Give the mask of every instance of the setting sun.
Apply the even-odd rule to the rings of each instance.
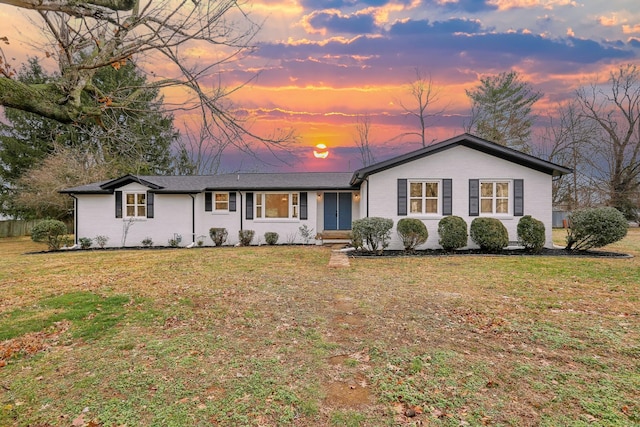
[[[326,144],[320,143],[315,146],[315,148],[313,152],[314,157],[317,158],[324,159],[328,157],[329,153]]]

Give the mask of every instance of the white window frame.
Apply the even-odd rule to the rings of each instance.
[[[300,192],[281,192],[273,191],[271,192],[263,192],[255,193],[254,200],[254,219],[262,221],[272,221],[293,220],[298,221],[300,216]],[[288,217],[266,217],[266,201],[267,195],[280,195],[278,196],[286,195],[288,198]]]
[[[478,207],[480,216],[513,216],[513,180],[503,179],[479,179],[479,205]],[[498,197],[497,192],[497,184],[507,184],[507,197]],[[482,190],[483,184],[492,184],[492,197],[483,196]],[[506,200],[507,212],[497,212],[497,204],[498,200]],[[483,200],[491,200],[491,212],[483,212]]]
[[[129,191],[127,192],[123,192],[123,218],[147,218],[147,193],[144,191]],[[128,211],[131,206],[134,208],[134,215],[129,215]],[[134,203],[132,205],[128,200],[130,195],[133,195],[134,199]],[[143,208],[144,214],[139,216],[139,207]],[[142,203],[139,203],[139,196],[142,195],[143,199]]]
[[[432,179],[409,179],[407,182],[407,212],[408,216],[424,217],[433,216],[442,216],[442,196],[443,198],[442,180]],[[438,187],[437,197],[428,197],[426,194],[426,184],[435,183]],[[411,188],[412,184],[421,184],[422,188],[422,193],[420,197],[411,197]],[[427,200],[436,200],[436,212],[426,212]],[[412,212],[412,200],[417,200],[421,199],[421,212]]]
[[[229,213],[230,196],[228,192],[212,192],[211,198],[212,208],[212,212],[217,213]],[[218,195],[222,196],[226,196],[226,201],[222,201],[218,202],[217,197]],[[218,203],[226,203],[226,208],[218,208]]]

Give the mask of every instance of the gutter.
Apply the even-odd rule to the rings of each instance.
[[[70,194],[68,195],[74,199],[74,245],[78,245],[78,214],[77,216],[78,208],[78,200],[76,196],[72,193],[68,193]]]

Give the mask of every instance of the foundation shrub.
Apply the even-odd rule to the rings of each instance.
[[[368,217],[353,221],[352,226],[352,242],[355,247],[377,252],[384,250],[390,243],[391,230],[393,226],[393,220],[387,218],[375,217]]]
[[[58,250],[67,241],[66,234],[67,228],[63,221],[48,219],[40,222],[33,227],[31,234],[31,239],[35,242],[47,243],[49,250]]]
[[[497,252],[509,245],[508,233],[506,228],[501,221],[495,218],[483,218],[475,218],[472,222],[470,228],[470,234],[471,238],[483,251],[492,252]]]
[[[446,216],[439,221],[438,228],[439,238],[440,236],[439,244],[447,251],[452,251],[463,247],[467,245],[468,236],[466,220],[458,216]]]
[[[534,252],[540,252],[544,246],[546,240],[544,223],[528,215],[521,217],[518,223],[517,228],[518,239],[521,245],[522,245],[528,250]]]
[[[275,245],[277,242],[279,238],[279,234],[275,232],[265,232],[264,236],[265,240],[265,242],[269,245]]]
[[[239,237],[240,245],[243,246],[249,246],[254,237],[256,231],[252,230],[239,230]]]
[[[425,225],[421,220],[414,218],[403,218],[397,222],[397,232],[402,241],[406,251],[414,251],[416,247],[425,243],[428,238],[428,231]]]
[[[227,239],[228,235],[226,228],[210,228],[209,233],[211,238],[214,243],[215,246],[222,246]]]
[[[566,250],[585,250],[602,247],[620,240],[626,236],[628,229],[628,223],[623,213],[612,207],[602,207],[598,208],[590,208],[576,211],[571,214],[569,219],[570,227],[566,240],[567,243]]]

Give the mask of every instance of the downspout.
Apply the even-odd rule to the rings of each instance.
[[[240,231],[244,230],[243,229],[243,209],[242,194],[239,190],[238,192],[239,196],[240,214]]]
[[[73,194],[69,194],[74,200],[74,244],[77,245],[78,243],[78,217],[77,213],[78,209],[78,201],[77,197]]]
[[[369,215],[369,190],[370,184],[369,186],[369,181],[368,177],[365,179],[366,183],[366,199],[367,197],[366,204],[366,216],[368,219]]]
[[[196,238],[195,237],[195,197],[194,195],[190,193],[189,195],[192,199],[192,243],[196,244],[195,243]]]

